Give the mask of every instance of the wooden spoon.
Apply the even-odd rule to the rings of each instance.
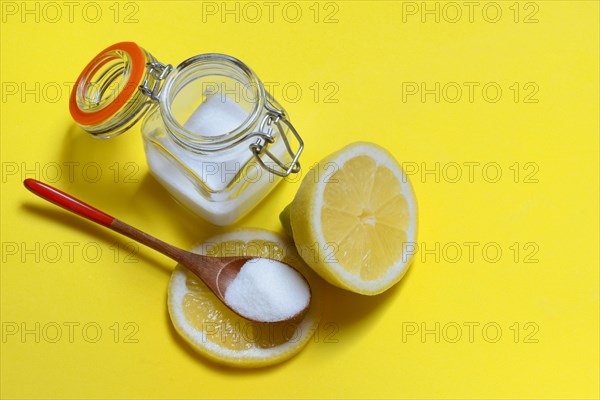
[[[305,308],[289,318],[276,321],[258,321],[250,319],[229,306],[225,300],[225,293],[229,285],[235,278],[244,264],[250,260],[260,257],[213,257],[201,255],[180,249],[160,240],[101,211],[49,185],[33,179],[26,179],[23,184],[33,193],[48,201],[65,209],[124,235],[134,240],[160,252],[186,267],[201,279],[216,296],[221,301],[234,312],[244,318],[257,322],[284,322],[298,319],[307,311],[310,305],[310,298]],[[300,273],[309,288],[306,278]],[[288,268],[294,268],[287,264]]]

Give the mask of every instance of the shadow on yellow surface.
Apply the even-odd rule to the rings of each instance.
[[[394,297],[401,295],[402,288],[412,268],[411,265],[402,280],[383,293],[373,296],[367,296],[347,291],[329,284],[324,284],[325,299],[325,306],[324,321],[331,321],[340,325],[340,329],[348,329],[354,324],[358,322],[363,322],[367,318],[372,319],[378,317],[391,304]]]

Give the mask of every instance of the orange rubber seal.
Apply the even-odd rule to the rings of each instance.
[[[69,107],[71,115],[78,124],[86,126],[94,125],[106,121],[117,113],[131,98],[139,87],[145,72],[146,56],[140,47],[135,42],[120,42],[105,49],[101,52],[88,63],[77,79],[71,93],[69,103]],[[110,59],[101,60],[107,52],[117,50],[125,52],[130,56],[131,62],[131,71],[129,79],[124,88],[110,104],[100,110],[92,112],[87,112],[80,109],[76,100],[76,93],[80,84],[84,77],[91,76]],[[85,82],[86,85],[90,82]]]

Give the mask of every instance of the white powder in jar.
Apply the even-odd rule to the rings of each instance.
[[[184,124],[184,128],[190,131],[206,136],[216,136],[224,134],[234,130],[240,126],[244,122],[248,115],[246,111],[241,106],[228,96],[218,92],[206,97],[205,101],[201,103]]]
[[[236,277],[227,288],[225,294],[225,301],[227,305],[244,317],[257,321],[272,322],[284,320],[291,318],[307,307],[310,301],[310,289],[306,281],[300,273],[286,264],[278,261],[264,258],[255,258],[245,263]]]
[[[167,188],[176,199],[186,207],[203,218],[217,225],[228,225],[233,223],[255,206],[281,179],[256,165],[246,164],[253,156],[247,146],[256,139],[251,139],[223,152],[207,155],[198,155],[180,146],[168,136],[157,135],[156,140],[160,147],[147,140],[144,142],[148,162],[151,172],[161,184]],[[224,94],[217,92],[206,97],[204,101],[190,116],[183,126],[187,129],[204,136],[215,136],[229,132],[242,124],[248,116],[246,111],[235,100]],[[209,198],[196,187],[199,183],[193,181],[184,171],[183,166],[196,174],[212,192]],[[284,158],[286,152],[283,140],[276,140],[268,149],[279,158]],[[236,173],[246,166],[248,176],[232,182]],[[238,190],[244,183],[248,183],[244,190]]]

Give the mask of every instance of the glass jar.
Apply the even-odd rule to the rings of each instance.
[[[81,128],[98,138],[109,138],[123,133],[144,117],[141,129],[146,157],[151,173],[180,203],[205,219],[217,225],[231,225],[255,207],[283,177],[300,172],[299,158],[304,146],[303,141],[290,122],[285,111],[267,91],[255,73],[240,60],[221,54],[202,54],[186,60],[175,68],[159,62],[150,54],[133,42],[122,42],[109,47],[96,56],[85,68],[74,85],[70,100],[71,115]]]

